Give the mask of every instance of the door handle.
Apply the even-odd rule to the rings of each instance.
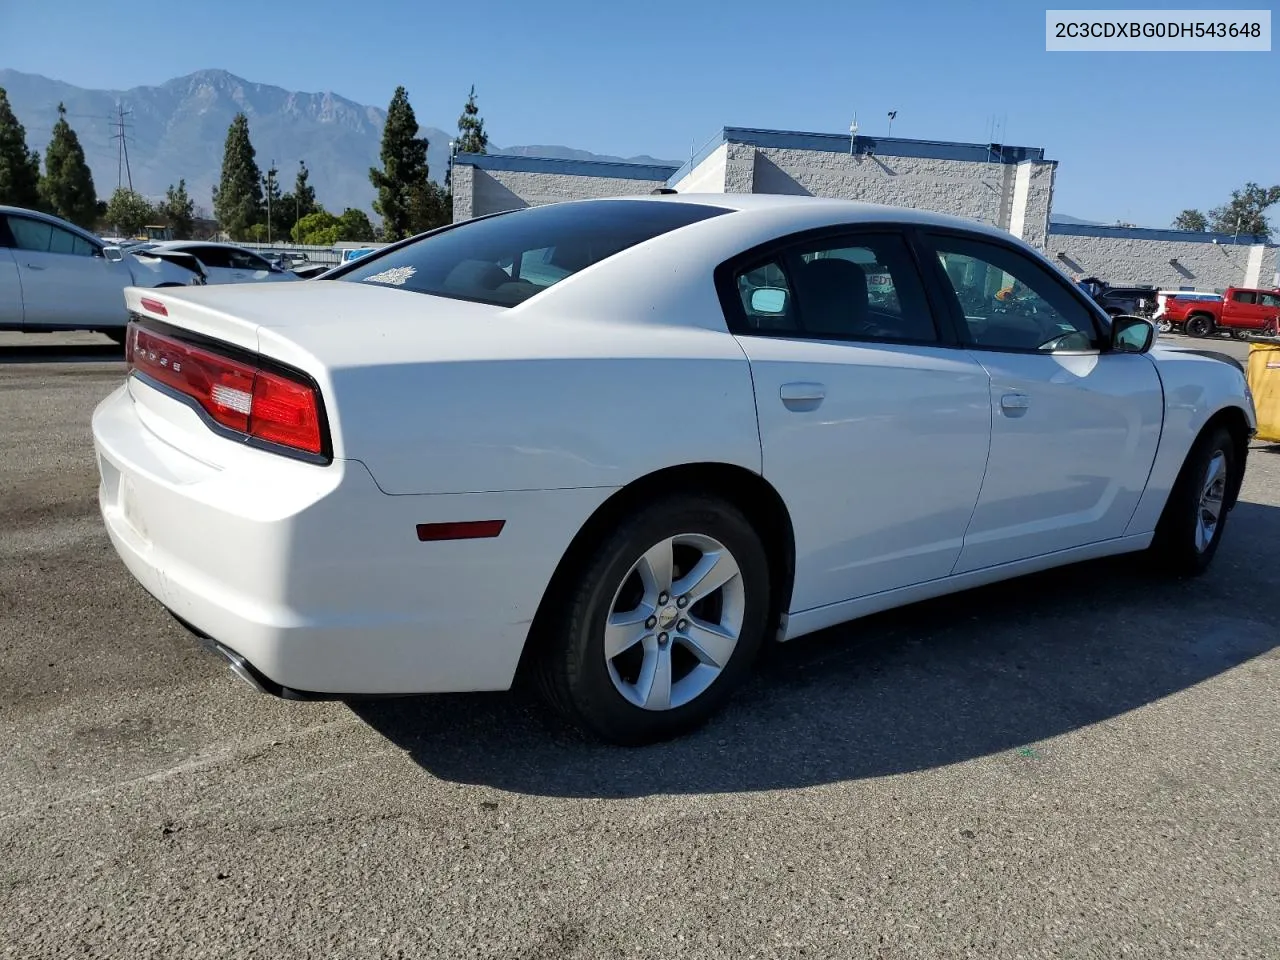
[[[810,382],[792,382],[783,384],[780,389],[780,398],[786,407],[794,411],[809,411],[817,408],[825,398],[825,387],[822,383]]]
[[[1030,400],[1027,395],[1019,393],[1006,393],[1001,398],[1000,404],[1003,411],[1010,416],[1019,416],[1025,413],[1029,406]]]
[[[36,264],[28,263],[26,265],[29,269],[37,271],[41,271],[45,269],[44,267]]]

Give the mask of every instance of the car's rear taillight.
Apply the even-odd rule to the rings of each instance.
[[[324,438],[318,390],[301,376],[291,376],[246,360],[241,360],[135,323],[130,323],[126,344],[126,360],[129,371],[143,375],[194,401],[215,423],[238,434],[308,454],[323,455]]]

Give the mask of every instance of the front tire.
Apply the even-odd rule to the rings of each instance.
[[[551,599],[557,612],[547,618],[548,641],[539,670],[543,695],[566,719],[604,741],[625,745],[650,743],[691,732],[709,719],[745,679],[765,637],[770,613],[770,576],[764,544],[746,517],[733,505],[709,495],[681,494],[667,496],[648,504],[616,525],[569,576],[567,586]]]
[[[1238,488],[1240,467],[1233,438],[1225,427],[1217,426],[1201,436],[1191,450],[1169,496],[1150,549],[1153,559],[1168,572],[1180,576],[1198,576],[1207,570],[1220,545],[1229,513],[1226,503],[1231,491]]]
[[[1202,338],[1209,336],[1213,331],[1214,325],[1212,318],[1205,314],[1197,314],[1188,318],[1184,326],[1184,331],[1189,337]]]

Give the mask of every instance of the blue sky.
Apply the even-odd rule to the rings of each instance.
[[[1216,206],[1247,181],[1280,182],[1280,125],[1274,121],[1280,53],[1046,53],[1043,3],[812,1],[806,4],[736,0],[732,3],[613,3],[572,0],[466,3],[312,0],[286,5],[239,0],[141,7],[94,0],[34,3],[0,0],[0,64],[89,87],[121,89],[164,81],[202,68],[221,67],[248,79],[304,91],[330,90],[363,103],[385,106],[396,84],[406,85],[420,122],[451,130],[472,82],[494,144],[553,143],[624,156],[646,153],[677,162],[724,125],[843,133],[856,110],[862,134],[885,135],[888,110],[899,110],[892,132],[903,137],[986,142],[995,117],[1002,142],[1043,147],[1059,164],[1054,210],[1084,218],[1164,227],[1181,208]]]

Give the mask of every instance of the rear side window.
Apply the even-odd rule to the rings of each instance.
[[[334,280],[379,284],[422,293],[511,307],[581,270],[630,247],[676,229],[730,211],[703,204],[638,200],[602,200],[545,205],[468,222],[353,266]]]
[[[213,247],[197,247],[195,248],[184,248],[180,251],[192,254],[207,267],[212,268],[228,269],[232,266],[229,254],[225,248]]]
[[[745,323],[740,333],[826,339],[925,343],[936,342],[937,336],[924,289],[905,239],[896,233],[844,235],[833,239],[798,244],[735,275],[735,283]]]

